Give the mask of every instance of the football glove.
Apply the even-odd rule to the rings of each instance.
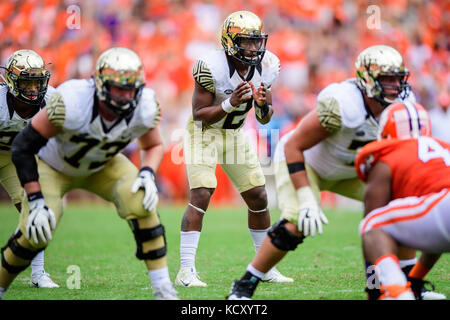
[[[158,191],[155,182],[155,178],[153,170],[149,167],[143,167],[140,171],[138,177],[132,186],[131,192],[134,194],[140,189],[144,189],[143,207],[148,211],[152,211],[155,209],[158,202]]]
[[[52,210],[48,208],[45,202],[41,192],[37,192],[32,194],[28,196],[29,209],[29,215],[26,227],[26,232],[25,236],[29,241],[31,237],[35,243],[38,244],[40,239],[42,242],[47,243],[52,239],[52,230],[55,230],[56,226],[56,221],[55,216]]]
[[[297,190],[297,194],[300,205],[299,211],[298,222],[298,229],[305,237],[310,235],[313,236],[317,233],[322,235],[322,224],[328,224],[328,220],[318,204],[310,187],[306,186],[301,188]]]

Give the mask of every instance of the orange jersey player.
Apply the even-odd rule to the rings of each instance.
[[[381,114],[378,140],[363,147],[357,155],[355,166],[358,176],[366,182],[364,201],[366,215],[360,225],[360,233],[363,239],[363,250],[365,259],[376,265],[381,285],[382,298],[393,299],[407,299],[420,298],[425,283],[424,278],[443,252],[450,252],[450,183],[450,145],[430,136],[431,126],[426,110],[421,105],[405,102],[391,105]],[[399,245],[423,251],[419,261],[406,278],[401,271],[396,255]]]

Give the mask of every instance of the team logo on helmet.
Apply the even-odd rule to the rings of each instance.
[[[362,51],[357,58],[355,65],[357,82],[358,87],[370,98],[374,98],[381,103],[385,107],[392,103],[396,102],[398,98],[405,99],[409,94],[410,90],[410,86],[407,81],[409,74],[409,70],[405,67],[403,59],[400,53],[391,47],[383,45],[376,45],[368,48]],[[387,85],[382,85],[380,81],[380,77],[400,77],[399,86]],[[397,92],[397,94],[393,96],[386,93],[387,88]]]
[[[42,57],[32,50],[18,50],[11,55],[7,60],[5,69],[5,74],[2,78],[8,87],[8,91],[16,98],[21,101],[30,105],[40,106],[42,103],[48,88],[48,83],[50,76],[50,72],[46,70],[46,66]]]
[[[223,47],[228,55],[247,65],[258,65],[264,57],[268,35],[264,33],[263,23],[259,17],[253,13],[248,11],[239,11],[231,14],[226,18],[223,24],[221,34],[221,42]]]
[[[380,124],[378,134],[378,139],[404,139],[417,138],[420,136],[431,136],[431,123],[426,109],[418,103],[412,103],[406,100],[405,102],[392,104],[383,111],[380,117]]]
[[[106,103],[107,107],[120,116],[127,116],[134,110],[139,102],[145,83],[145,79],[142,62],[136,53],[131,50],[125,48],[115,47],[108,50],[101,54],[96,63],[95,77],[95,81],[97,97],[102,101]],[[111,86],[113,86],[125,89],[136,90],[134,97],[130,99],[113,95],[110,91]]]

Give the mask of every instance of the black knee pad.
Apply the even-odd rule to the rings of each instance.
[[[269,229],[268,234],[270,238],[273,245],[280,250],[286,251],[291,250],[295,250],[299,244],[303,243],[304,236],[298,237],[294,235],[286,229],[285,224],[289,221],[285,219],[280,219]]]
[[[131,219],[130,223],[137,245],[136,257],[141,260],[153,260],[158,259],[165,256],[167,249],[164,226],[161,224],[151,228],[140,229],[138,224],[137,219]],[[164,242],[164,247],[157,249],[144,253],[142,244],[147,241],[158,238],[158,237],[163,236]]]
[[[30,264],[33,259],[40,251],[44,250],[44,248],[37,251],[34,251],[23,247],[18,243],[17,239],[19,239],[22,235],[21,230],[12,235],[5,246],[1,248],[1,263],[4,268],[11,274],[17,274],[26,269]],[[7,248],[11,248],[10,249],[14,255],[24,260],[28,260],[28,264],[21,266],[15,266],[8,263],[5,258],[4,252]]]

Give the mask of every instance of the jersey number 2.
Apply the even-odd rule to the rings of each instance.
[[[431,138],[427,137],[422,137],[418,139],[418,155],[419,159],[423,162],[427,162],[433,159],[440,158],[444,161],[447,166],[450,166],[450,154],[449,150],[443,147],[435,140]]]

